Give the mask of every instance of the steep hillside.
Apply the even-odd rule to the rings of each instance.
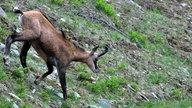
[[[18,42],[14,43],[11,48],[11,67],[6,67],[3,63],[3,59],[0,63],[0,108],[8,108],[13,106],[15,108],[31,108],[35,107],[50,108],[64,108],[68,107],[75,108],[112,108],[147,107],[163,107],[167,108],[174,107],[179,108],[192,107],[192,28],[192,4],[191,0],[15,0],[0,0],[0,7],[6,12],[5,16],[0,15],[0,51],[1,49],[0,58],[3,58],[3,51],[6,36],[15,31],[15,26],[22,32],[21,26],[17,19],[17,15],[12,12],[13,7],[19,7],[21,10],[26,11],[35,9],[40,11],[47,16],[50,22],[57,28],[62,28],[66,34],[69,41],[75,40],[85,49],[90,50],[97,45],[102,46],[97,50],[101,52],[104,45],[109,46],[109,51],[99,62],[100,73],[92,73],[85,64],[77,63],[72,63],[67,70],[67,84],[69,98],[65,101],[62,100],[62,93],[58,78],[56,68],[52,74],[37,86],[33,83],[36,77],[47,71],[47,67],[32,47],[29,52],[27,59],[28,68],[22,68],[19,58],[19,54],[23,42]]]

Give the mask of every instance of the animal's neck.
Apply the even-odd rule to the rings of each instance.
[[[75,52],[74,50],[74,56],[73,61],[75,61],[84,62],[87,58],[88,60],[89,55],[90,56],[88,52],[86,51],[82,51],[78,49],[77,48]]]

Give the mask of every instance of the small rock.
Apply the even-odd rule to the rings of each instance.
[[[77,92],[74,92],[75,99],[77,99],[81,97]]]
[[[56,93],[57,96],[63,99],[63,93]]]
[[[30,98],[32,99],[30,100],[34,100],[34,97],[30,95],[26,95]]]
[[[19,108],[19,107],[14,101],[13,106],[13,108]],[[8,98],[5,99],[9,102],[10,102],[12,101]]]
[[[0,51],[4,51],[5,45],[1,43],[0,44]]]
[[[21,102],[23,101],[16,95],[12,93],[8,93],[10,96],[20,101]]]
[[[57,102],[61,107],[62,103],[61,100],[57,100]]]
[[[117,15],[119,18],[121,16],[119,12]]]
[[[188,5],[187,3],[181,3],[181,6],[185,8],[189,6]]]
[[[0,8],[0,15],[4,17],[8,16],[7,15],[1,7]]]
[[[48,10],[50,11],[51,9],[45,5],[42,6],[44,7]]]
[[[108,100],[104,99],[99,99],[98,101],[101,107],[106,108],[112,108],[112,106],[110,102]]]
[[[15,57],[19,57],[20,55],[20,53],[16,50],[12,50],[11,52]]]
[[[32,91],[33,95],[36,91],[36,89],[33,89]]]
[[[87,108],[104,108],[99,106],[93,105],[88,105]]]
[[[36,59],[40,59],[40,57],[36,54],[31,55]]]
[[[106,0],[107,3],[110,3],[111,0]]]
[[[192,37],[192,30],[186,30],[188,34]]]
[[[0,92],[7,91],[7,87],[3,84],[0,84]]]
[[[65,22],[67,21],[63,18],[61,18],[59,19],[63,22]]]
[[[13,103],[13,108],[19,108],[19,106],[15,103]]]
[[[17,45],[13,44],[12,43],[11,48],[18,50],[16,49],[18,49]]]
[[[140,10],[142,7],[136,3],[132,0],[130,0],[129,3],[130,4],[135,6],[139,8]]]

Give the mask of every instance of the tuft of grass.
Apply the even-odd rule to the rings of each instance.
[[[137,84],[133,82],[129,85],[132,85],[130,86],[136,90],[136,92],[139,92],[139,88]]]
[[[120,62],[117,64],[117,68],[120,70],[122,70],[126,68],[126,63],[124,62]]]
[[[186,99],[182,100],[178,100],[180,101],[176,100],[161,100],[157,101],[143,102],[139,104],[140,107],[139,108],[142,106],[142,108],[190,108],[192,104],[191,103],[191,99]],[[131,107],[135,107],[135,105],[131,105],[133,106],[128,106]]]
[[[8,76],[5,72],[4,74],[4,70],[1,66],[0,71],[0,82],[2,79],[2,81],[7,79],[8,77]]]
[[[8,100],[3,99],[3,97],[0,97],[0,108],[12,108],[13,104],[12,100],[10,103]]]
[[[181,89],[175,89],[171,91],[171,96],[176,99],[181,99],[182,97],[182,93]]]
[[[63,4],[63,0],[52,0],[52,3],[56,4],[61,5]]]
[[[168,81],[168,77],[167,74],[163,73],[164,72],[160,72],[158,73],[151,73],[149,76],[149,81],[154,84],[166,83]]]
[[[13,75],[17,77],[24,77],[26,72],[28,71],[28,68],[17,68],[13,70]]]
[[[110,90],[112,92],[116,92],[118,89],[119,88],[124,85],[126,85],[127,82],[124,78],[120,77],[114,76],[112,77],[107,80],[100,79],[94,84],[90,83],[89,85],[88,83],[88,86],[91,91],[96,93],[99,94],[105,93],[109,91]]]
[[[102,11],[108,15],[112,16],[116,16],[115,12],[112,5],[107,4],[105,0],[96,0],[96,6],[97,8],[102,10]]]
[[[40,94],[44,101],[48,101],[50,98],[49,93],[50,95],[50,90],[46,90],[40,93]]]
[[[154,8],[150,10],[153,11],[151,12],[158,14],[160,14],[161,16],[162,12],[161,10],[157,8]]]
[[[147,40],[144,36],[137,32],[133,30],[130,30],[130,39],[133,43],[134,42],[139,46],[145,46],[147,44]]]
[[[81,72],[83,73],[78,74],[78,79],[85,80],[89,80],[91,77],[91,73],[87,73]]]
[[[129,6],[125,5],[124,7],[123,5],[123,10],[126,12],[130,12],[131,10],[131,6]]]
[[[77,69],[78,72],[81,72],[85,70],[86,68],[86,66],[84,65],[79,65]]]
[[[109,69],[107,71],[108,74],[114,74],[117,70],[117,69],[113,67],[109,67]]]

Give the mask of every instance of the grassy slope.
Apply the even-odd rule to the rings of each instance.
[[[161,106],[168,107],[184,107],[191,106],[191,83],[192,69],[191,65],[192,57],[191,53],[183,51],[183,50],[176,46],[171,46],[167,39],[174,37],[180,37],[181,40],[175,40],[178,44],[184,38],[188,39],[191,44],[191,38],[184,32],[184,25],[185,21],[184,18],[179,20],[174,18],[169,18],[160,10],[140,10],[134,6],[130,6],[125,2],[122,4],[117,4],[115,0],[111,1],[110,5],[101,2],[101,4],[94,2],[86,2],[86,0],[81,0],[81,2],[74,0],[70,2],[66,1],[62,7],[61,5],[57,12],[54,12],[54,9],[57,9],[59,5],[48,2],[41,0],[40,4],[45,4],[51,9],[50,12],[58,13],[60,17],[65,18],[66,22],[72,29],[81,45],[85,48],[87,43],[90,50],[95,44],[104,45],[105,43],[109,44],[110,52],[99,61],[99,65],[101,72],[98,74],[90,73],[90,71],[84,64],[73,63],[68,70],[68,76],[67,81],[68,85],[69,99],[62,104],[67,104],[73,107],[84,107],[91,104],[95,104],[98,105],[98,99],[104,98],[110,101],[114,107],[127,105],[127,107],[157,107]],[[11,92],[23,99],[24,103],[21,103],[13,99],[10,103],[17,102],[21,107],[48,106],[55,106],[60,107],[58,103],[61,99],[53,94],[53,91],[45,90],[40,85],[38,90],[35,94],[31,94],[34,87],[33,82],[34,79],[27,75],[31,73],[40,74],[47,70],[43,68],[36,69],[41,65],[42,61],[37,64],[36,61],[32,60],[32,56],[29,55],[28,60],[28,64],[32,64],[28,72],[21,68],[17,69],[17,65],[19,62],[18,57],[12,56],[18,63],[13,64],[10,70],[1,63],[0,78],[0,84],[4,84],[8,88],[3,93],[1,92],[0,102],[3,107],[8,107],[10,102],[4,100],[9,97],[8,93]],[[84,15],[88,15],[89,12],[87,8],[91,9],[97,18],[103,18],[108,22],[116,26],[131,37],[126,37],[95,20],[87,19],[81,17],[73,13],[82,9]],[[51,85],[59,90],[62,90],[56,85],[54,80],[46,80],[47,85]],[[144,92],[150,101],[148,102],[141,98],[138,92]],[[9,20],[16,22],[14,15],[7,9]],[[2,42],[4,43],[3,39],[9,31],[2,28],[1,33]],[[92,83],[86,80],[86,77],[90,78],[90,75],[97,79],[96,83]],[[81,99],[75,99],[73,95],[74,91],[81,95]],[[130,84],[135,89],[137,93],[135,93],[128,88],[126,84]],[[30,10],[31,9],[35,8],[33,3],[35,0],[29,3]],[[80,81],[76,79],[81,73],[84,80]],[[155,99],[152,93],[155,93],[159,99]],[[121,13],[120,17],[116,17],[116,13]],[[10,1],[9,6],[16,3]],[[183,55],[188,55],[188,59],[184,58]],[[34,100],[27,96],[28,95],[32,95]],[[109,8],[103,9],[102,5],[106,6]],[[1,59],[3,55],[1,52]],[[86,71],[89,73],[83,73]]]

